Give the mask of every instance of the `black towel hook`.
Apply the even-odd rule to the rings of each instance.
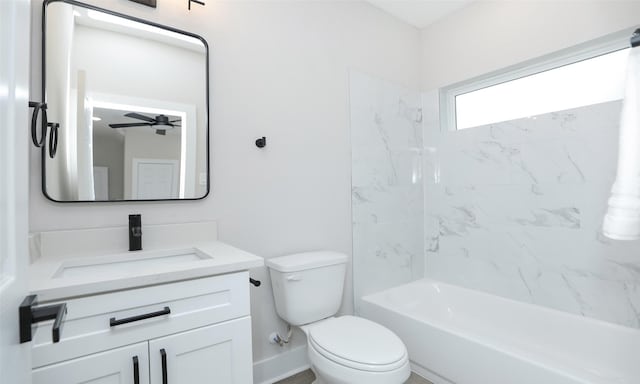
[[[29,103],[29,107],[34,109],[32,116],[31,123],[31,131],[32,141],[34,145],[38,148],[42,147],[46,138],[47,122],[46,103],[42,103],[30,101]],[[37,137],[37,120],[40,113],[42,111],[41,128],[41,136],[39,140]]]
[[[47,125],[52,128],[51,129],[49,137],[49,156],[53,159],[57,153],[58,139],[59,123],[48,123]]]
[[[33,144],[38,148],[44,147],[47,134],[47,129],[51,128],[49,136],[49,144],[48,146],[50,158],[54,158],[57,151],[60,123],[48,122],[47,111],[47,104],[39,102],[29,101],[28,105],[30,108],[34,108],[31,121],[31,136]],[[38,139],[37,125],[38,117],[41,116],[40,131],[40,136]]]

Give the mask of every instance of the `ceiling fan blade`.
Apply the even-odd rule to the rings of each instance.
[[[170,123],[179,122],[182,120],[180,119],[175,119],[177,120],[173,120],[169,121]]]
[[[112,128],[121,128],[134,127],[145,126],[149,126],[152,124],[146,123],[122,123],[118,124],[110,124],[108,125]]]
[[[124,116],[137,119],[142,120],[149,122],[154,122],[157,120],[155,119],[138,113],[132,112],[125,114]]]

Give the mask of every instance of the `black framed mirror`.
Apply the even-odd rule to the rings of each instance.
[[[42,52],[43,100],[46,104],[48,121],[59,124],[56,155],[52,157],[47,145],[42,149],[42,186],[44,195],[51,200],[60,202],[191,200],[206,198],[210,189],[209,155],[209,51],[207,42],[197,35],[71,0],[46,0],[43,5]]]

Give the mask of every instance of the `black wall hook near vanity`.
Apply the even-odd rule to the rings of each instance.
[[[34,108],[31,121],[31,135],[33,144],[38,148],[44,147],[48,128],[51,128],[49,135],[49,144],[48,146],[50,158],[54,158],[57,151],[60,123],[49,122],[47,116],[47,104],[38,102],[30,101],[29,104],[29,108]],[[38,139],[38,118],[40,116],[40,136]]]
[[[253,279],[254,278],[249,278],[249,282],[256,287],[259,287],[261,285],[261,281]]]
[[[267,145],[266,138],[266,137],[262,136],[264,137],[259,138],[255,141],[255,145],[259,148],[263,148]]]

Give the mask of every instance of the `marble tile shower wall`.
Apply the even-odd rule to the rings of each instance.
[[[514,299],[640,329],[640,242],[619,242],[606,239],[599,233],[616,167],[618,130],[621,102],[611,102],[458,131],[441,132],[438,119],[438,100],[436,91],[423,94],[424,121],[425,239],[425,275],[446,282]]]
[[[422,152],[421,96],[419,92],[411,91],[390,83],[352,70],[350,74],[350,103],[352,151],[352,202],[354,291],[356,312],[359,312],[359,299],[364,295],[406,283],[422,276],[424,271],[423,234],[423,209]]]

